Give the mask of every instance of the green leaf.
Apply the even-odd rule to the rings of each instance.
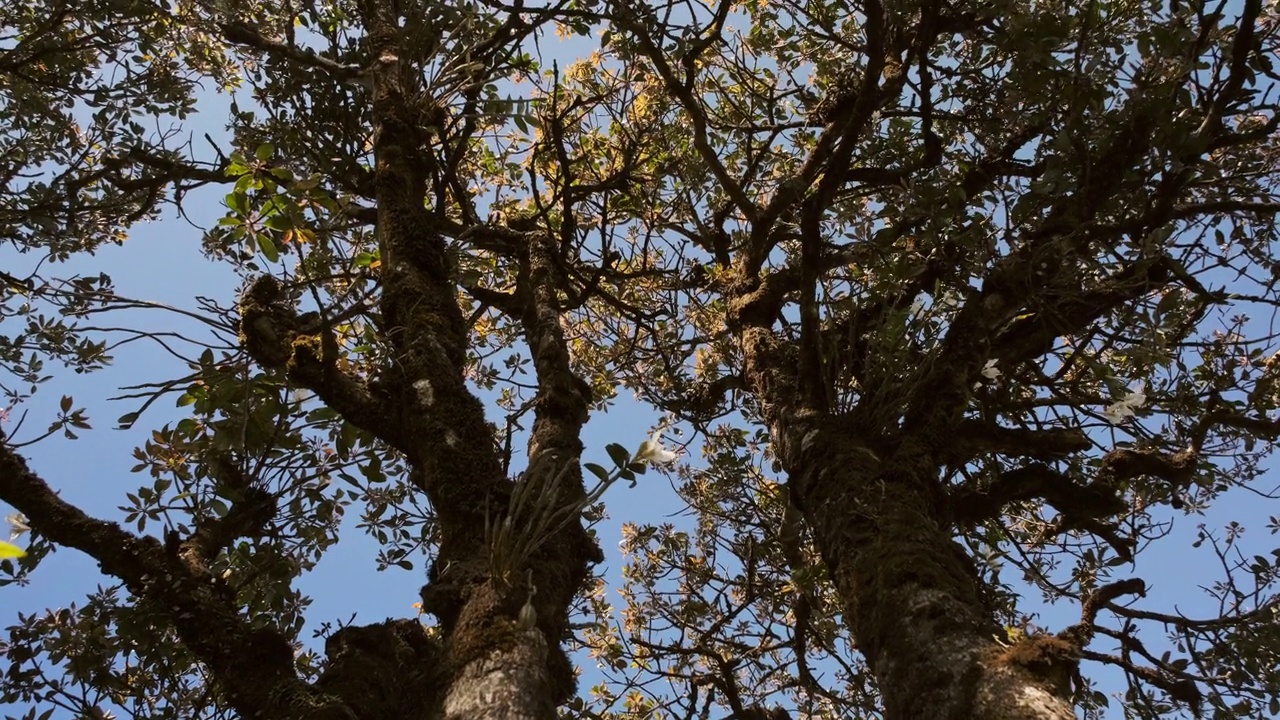
[[[1157,304],[1157,312],[1163,315],[1173,311],[1182,299],[1181,293],[1173,289],[1168,289],[1163,295]]]
[[[256,148],[255,153],[255,157],[260,161],[266,162],[274,155],[274,146],[270,143],[263,143]]]
[[[279,252],[273,240],[268,236],[264,234],[257,237],[259,248],[268,261],[274,263],[279,260]]]
[[[606,482],[609,481],[609,473],[600,465],[593,463],[584,463],[583,467],[601,480]]]
[[[250,171],[243,156],[237,152],[233,152],[231,156],[231,163],[227,166],[226,174],[230,177],[238,177]]]
[[[629,451],[621,445],[616,443],[612,443],[607,445],[605,449],[616,466],[620,468],[625,468],[630,464],[631,456]]]
[[[248,200],[247,195],[243,192],[238,191],[229,193],[225,196],[224,200],[229,209],[238,214],[243,215],[248,214]]]

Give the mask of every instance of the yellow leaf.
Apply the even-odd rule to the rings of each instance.
[[[7,542],[0,541],[0,559],[19,558],[24,557],[27,553],[20,548]]]

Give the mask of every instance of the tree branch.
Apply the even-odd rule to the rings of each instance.
[[[299,47],[274,38],[265,37],[257,28],[242,22],[230,22],[219,25],[225,39],[230,43],[250,47],[276,57],[291,61],[303,66],[323,70],[339,80],[346,81],[358,80],[364,75],[365,69],[355,66],[342,64],[321,56],[309,49]]]
[[[748,196],[742,186],[728,172],[708,138],[708,118],[693,93],[694,78],[692,70],[688,71],[684,81],[678,80],[673,69],[666,59],[667,54],[655,45],[633,9],[625,2],[615,3],[614,19],[622,27],[628,29],[663,81],[666,88],[679,102],[688,115],[693,126],[692,140],[696,149],[726,193],[746,219],[753,222],[759,213],[759,208]]]
[[[24,514],[34,530],[58,545],[78,549],[98,561],[103,571],[122,580],[134,595],[153,606],[158,614],[172,624],[185,645],[207,666],[232,705],[244,718],[270,718],[298,716],[298,701],[309,704],[319,700],[316,690],[296,678],[292,648],[282,633],[266,628],[251,628],[235,606],[217,592],[213,579],[201,564],[186,562],[177,552],[167,552],[155,538],[134,536],[116,524],[94,518],[59,497],[44,480],[31,472],[24,459],[0,442],[0,498]],[[351,718],[347,712],[328,717]]]
[[[1028,465],[1002,472],[985,487],[962,487],[952,492],[952,516],[957,523],[972,523],[998,516],[1007,504],[1017,501],[1042,498],[1064,516],[1071,518],[1106,518],[1123,512],[1129,507],[1112,486],[1099,481],[1083,486],[1043,463],[1033,463]]]

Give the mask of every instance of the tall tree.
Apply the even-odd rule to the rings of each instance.
[[[1245,3],[995,2],[514,3],[335,2],[157,6],[103,1],[3,9],[12,47],[0,60],[5,118],[3,227],[17,248],[59,260],[124,237],[132,224],[218,186],[227,210],[202,246],[245,278],[232,308],[205,301],[197,313],[215,340],[186,359],[191,374],[149,386],[142,409],[171,392],[191,415],[157,430],[135,455],[153,481],[129,496],[124,526],[85,515],[26,465],[14,439],[0,449],[0,496],[33,531],[27,557],[3,563],[22,582],[55,544],[87,552],[118,582],[77,609],[24,618],[12,629],[0,699],[155,716],[517,718],[671,715],[773,717],[793,709],[810,717],[1063,718],[1100,715],[1107,701],[1085,676],[1110,665],[1128,678],[1125,711],[1135,716],[1280,714],[1280,650],[1275,559],[1232,559],[1240,528],[1199,537],[1222,557],[1224,576],[1211,581],[1220,616],[1194,619],[1145,606],[1144,561],[1173,517],[1202,511],[1228,493],[1265,492],[1264,463],[1280,428],[1279,349],[1262,317],[1277,304],[1277,199],[1276,8]],[[612,469],[583,464],[582,427],[623,386],[662,410],[701,444],[703,459],[678,470],[694,526],[627,525],[624,623],[614,626],[593,567],[603,559],[589,527],[609,506],[606,490],[667,456],[656,438],[633,454],[611,445]],[[292,585],[334,543],[345,507],[358,508],[388,567],[431,557],[421,605],[428,617],[328,630],[322,654],[299,649],[306,601]],[[0,350],[6,368],[34,387],[47,357],[90,371],[108,361],[105,339],[76,318],[140,304],[115,293],[108,278],[11,277],[7,314],[32,320]],[[176,126],[198,106],[200,84],[235,92],[227,135],[200,152],[178,133],[152,134],[140,116]],[[1077,604],[1079,621],[1052,629],[1031,624],[1010,574],[1052,601]],[[569,639],[617,677],[576,697]],[[548,57],[556,34],[599,38],[589,50]],[[66,398],[56,430],[85,427],[87,415]],[[528,442],[522,472],[511,467],[515,439]],[[37,319],[51,303],[68,319]]]
[[[1216,714],[1231,714],[1219,693],[1251,695],[1225,677],[1274,682],[1275,656],[1257,639],[1275,636],[1271,595],[1252,596],[1232,582],[1219,636],[1203,636],[1205,625],[1116,604],[1145,594],[1141,577],[1118,577],[1162,526],[1161,508],[1200,510],[1230,488],[1247,487],[1259,477],[1257,442],[1276,438],[1273,331],[1243,317],[1275,305],[1276,105],[1271,101],[1277,20],[1258,4],[997,3],[757,4],[745,9],[749,24],[723,5],[693,23],[637,7],[613,7],[617,55],[651,78],[666,117],[688,138],[643,222],[659,238],[684,238],[675,255],[707,258],[687,276],[690,311],[644,348],[680,380],[665,388],[634,378],[656,402],[696,422],[730,388],[747,395],[786,480],[786,500],[805,522],[889,717],[1071,717],[1080,659],[1115,664],[1198,715],[1209,690]],[[996,579],[1000,557],[1015,556],[1049,595],[1082,601],[1080,623],[1003,643],[995,618],[1011,609]],[[1141,619],[1168,623],[1185,656],[1154,658],[1133,635]],[[1118,658],[1089,649],[1100,631],[1122,639]],[[1273,583],[1272,561],[1260,557],[1249,582]],[[1276,700],[1266,692],[1234,706],[1234,712],[1258,712],[1257,699]],[[1097,622],[1104,607],[1122,620],[1119,632]],[[702,338],[687,374],[685,337]],[[1046,568],[1070,562],[1070,575],[1051,580]],[[1257,665],[1238,652],[1245,646],[1267,658]],[[1135,712],[1156,714],[1163,705],[1141,701]],[[785,552],[786,515],[777,539]]]

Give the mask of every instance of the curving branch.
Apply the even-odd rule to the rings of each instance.
[[[183,642],[208,668],[231,704],[245,718],[309,716],[299,708],[329,706],[331,720],[349,719],[354,716],[296,677],[292,647],[283,634],[268,628],[253,628],[230,599],[218,592],[214,579],[202,562],[196,562],[178,545],[167,548],[154,538],[134,536],[116,524],[91,517],[63,499],[6,444],[0,443],[0,499],[23,512],[34,530],[58,545],[78,549],[98,561],[103,571],[122,580],[133,594],[148,604],[172,625]]]
[[[224,38],[230,43],[252,48],[279,58],[291,61],[305,67],[311,67],[324,71],[341,81],[358,81],[363,78],[365,70],[357,66],[342,64],[321,56],[309,48],[302,48],[279,39],[267,37],[257,28],[242,22],[227,22],[219,26]]]
[[[1119,448],[1106,453],[1099,468],[1097,482],[1108,487],[1121,488],[1130,480],[1142,476],[1152,476],[1166,481],[1170,488],[1170,504],[1176,509],[1182,506],[1180,494],[1191,482],[1198,459],[1198,452],[1192,447],[1173,454],[1164,453],[1154,450],[1139,450]]]
[[[240,298],[240,337],[247,353],[263,367],[286,371],[292,381],[314,392],[327,404],[349,421],[370,432],[408,456],[419,448],[410,429],[397,421],[390,401],[376,394],[362,381],[338,369],[336,342],[329,327],[307,327],[275,277],[264,275],[255,280]]]
[[[980,488],[965,486],[953,491],[951,498],[952,521],[964,524],[978,522],[999,516],[1005,506],[1013,502],[1042,498],[1066,518],[1082,521],[1088,519],[1096,520],[1116,515],[1127,510],[1128,505],[1111,484],[1100,479],[1089,485],[1080,485],[1065,475],[1042,463],[1033,463],[1000,473],[993,481]]]
[[[1033,458],[1039,460],[1062,459],[1072,454],[1088,450],[1092,445],[1087,435],[1079,428],[1054,428],[1034,429],[1005,427],[996,423],[970,419],[960,422],[955,431],[956,438],[954,455],[949,454],[946,461],[953,464],[966,462],[981,454],[992,453],[1009,456]]]

